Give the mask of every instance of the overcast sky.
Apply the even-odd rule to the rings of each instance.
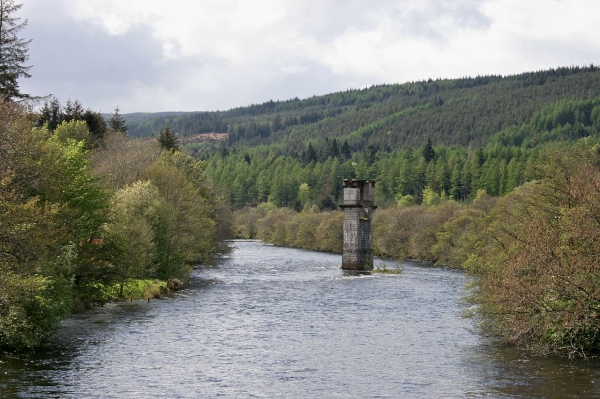
[[[376,84],[494,74],[505,75],[560,66],[600,64],[600,1],[594,0],[160,0],[15,0],[24,4],[18,15],[29,22],[21,36],[33,39],[29,49],[32,78],[20,80],[22,92],[38,95],[54,94],[63,104],[68,99],[81,101],[85,108],[109,113],[118,105],[124,113],[137,112],[221,110],[272,100],[302,98]]]

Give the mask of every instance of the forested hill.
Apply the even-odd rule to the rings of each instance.
[[[588,67],[572,67],[525,73],[512,76],[480,76],[472,78],[432,80],[399,84],[383,85],[313,97],[302,100],[272,101],[226,111],[148,114],[125,114],[131,135],[141,137],[154,136],[167,125],[181,137],[214,132],[229,133],[227,147],[247,147],[284,142],[289,155],[305,150],[309,141],[317,146],[324,145],[324,140],[336,138],[338,142],[347,141],[352,152],[359,152],[370,146],[378,151],[422,147],[429,138],[436,145],[459,145],[473,148],[486,146],[493,134],[513,125],[520,126],[529,121],[534,113],[563,99],[586,100],[600,97],[600,70],[593,65]],[[196,145],[195,151],[206,154],[215,151],[215,144]]]

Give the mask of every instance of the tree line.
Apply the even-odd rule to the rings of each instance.
[[[343,177],[378,181],[377,200],[381,207],[404,201],[421,204],[425,190],[432,191],[439,196],[464,201],[473,199],[482,188],[490,196],[502,196],[528,181],[537,179],[536,168],[540,161],[539,154],[542,148],[560,143],[567,145],[582,139],[592,142],[597,140],[600,127],[600,98],[587,100],[562,100],[533,114],[530,120],[519,126],[513,125],[491,136],[489,144],[482,148],[467,148],[459,146],[435,145],[429,138],[423,147],[385,152],[368,145],[362,152],[352,152],[346,139],[342,143],[328,137],[308,142],[302,150],[288,156],[290,142],[220,151],[208,158],[207,174],[228,196],[234,207],[254,206],[271,200],[275,205],[302,209],[305,204],[334,209],[340,199]]]
[[[178,151],[163,149],[156,140],[135,140],[109,126],[101,137],[92,134],[85,120],[64,118],[52,131],[42,112],[36,115],[26,105],[3,101],[0,105],[0,211],[3,215],[0,229],[0,346],[27,348],[36,347],[65,315],[73,310],[125,296],[128,283],[148,279],[186,278],[192,265],[211,261],[212,255],[227,249],[223,241],[229,230],[227,219],[228,210],[203,174],[207,164]],[[119,120],[118,113],[111,119],[117,127]]]

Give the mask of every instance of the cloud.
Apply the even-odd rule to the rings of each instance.
[[[28,0],[21,13],[30,20],[26,34],[34,39],[30,49],[33,78],[21,82],[21,87],[35,93],[55,93],[61,98],[78,98],[87,106],[111,111],[118,103],[124,112],[144,111],[225,109],[269,100],[308,96],[374,84],[482,74],[507,74],[565,65],[598,63],[600,36],[594,34],[600,7],[594,0],[455,0],[381,0],[370,2],[359,0],[333,0],[317,2],[309,0],[172,0],[168,2],[151,0],[54,0]]]

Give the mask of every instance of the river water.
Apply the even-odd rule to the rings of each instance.
[[[218,267],[195,271],[188,287],[171,298],[146,302],[124,303],[97,308],[68,318],[53,338],[55,348],[34,355],[0,354],[0,398],[246,398],[514,398],[600,398],[600,363],[596,361],[558,359],[531,356],[521,351],[489,342],[474,332],[470,320],[461,317],[460,299],[466,278],[462,272],[432,268],[420,263],[402,263],[403,273],[399,275],[354,275],[340,270],[341,257],[337,255],[275,247],[254,241],[236,241],[231,255],[221,261]],[[388,267],[398,267],[395,263],[386,261]]]

